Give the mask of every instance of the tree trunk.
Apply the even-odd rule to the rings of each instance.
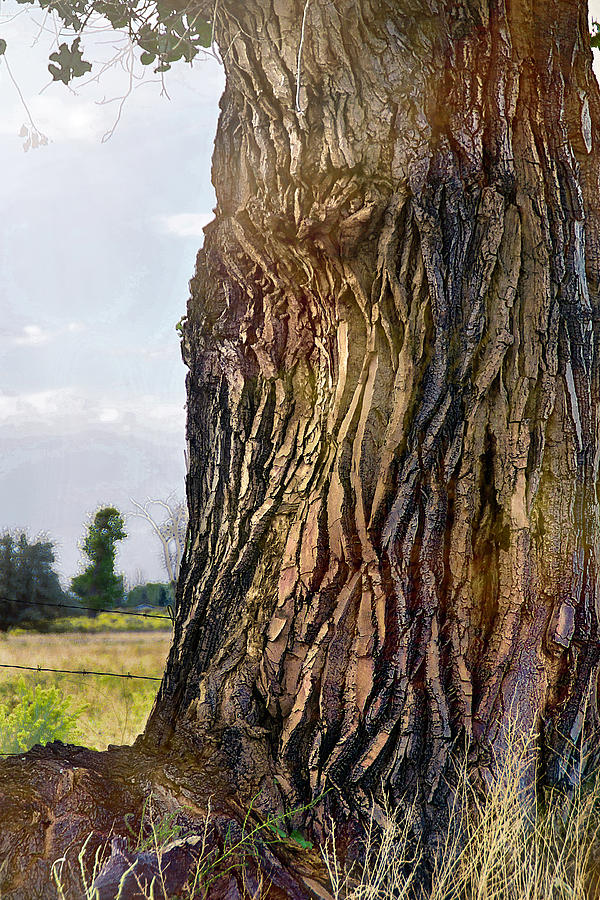
[[[514,727],[539,739],[539,762],[552,782],[575,779],[580,755],[574,747],[598,726],[598,348],[598,216],[600,95],[591,67],[586,0],[271,0],[220,0],[215,28],[227,75],[212,169],[219,202],[193,277],[182,346],[188,371],[189,541],[179,586],[174,645],[145,738],[159,748],[181,741],[219,759],[237,791],[270,807],[308,802],[333,787],[314,815],[317,834],[325,806],[337,814],[361,812],[382,789],[397,803],[419,792],[426,829],[441,816],[457,748],[467,744],[473,767],[488,778]]]

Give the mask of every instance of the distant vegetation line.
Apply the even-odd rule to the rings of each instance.
[[[77,604],[60,604],[42,601],[35,601],[20,599],[11,599],[0,596],[0,602],[13,603],[24,605],[43,606],[47,607],[72,609],[80,611],[107,612],[112,614],[163,619],[172,621],[172,617],[168,615],[166,616],[152,613],[132,612],[126,610],[106,609],[101,608],[84,606]]]

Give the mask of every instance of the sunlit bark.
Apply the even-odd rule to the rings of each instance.
[[[339,810],[361,809],[382,784],[395,801],[419,789],[431,819],[445,799],[455,747],[467,740],[473,764],[484,773],[504,747],[509,722],[538,734],[548,777],[572,777],[579,758],[572,745],[597,726],[598,394],[598,89],[592,71],[584,0],[453,0],[226,2],[218,6],[217,35],[227,75],[212,170],[219,203],[193,278],[183,345],[188,377],[190,547],[181,577],[174,646],[147,736],[160,744],[176,737],[216,754],[242,794],[262,789],[266,804],[307,800],[334,786],[326,802]]]

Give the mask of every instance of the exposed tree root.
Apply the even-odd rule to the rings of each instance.
[[[141,746],[113,747],[101,753],[57,742],[2,761],[0,765],[0,896],[5,900],[52,900],[60,896],[56,881],[57,877],[67,900],[80,900],[92,886],[98,890],[100,900],[113,900],[122,882],[122,898],[144,898],[154,880],[154,897],[209,897],[213,900],[264,896],[276,900],[312,900],[330,897],[323,868],[317,853],[280,840],[272,830],[241,806],[218,773],[183,755],[154,755]]]

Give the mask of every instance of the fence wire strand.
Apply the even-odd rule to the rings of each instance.
[[[162,681],[161,677],[126,673],[102,672],[87,670],[77,670],[59,669],[37,666],[28,666],[13,664],[0,664],[0,668],[4,668],[24,670],[36,672],[50,672],[85,676],[89,675],[100,676],[105,676],[129,679],[140,679],[156,681]]]

